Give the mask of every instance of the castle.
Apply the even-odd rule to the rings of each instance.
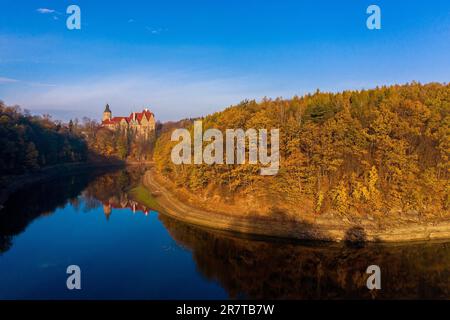
[[[112,113],[108,104],[107,103],[104,111],[101,126],[115,131],[118,130],[122,130],[128,132],[132,132],[133,134],[143,136],[147,138],[155,131],[155,118],[153,113],[146,108],[141,112],[133,112],[127,117],[112,117]]]

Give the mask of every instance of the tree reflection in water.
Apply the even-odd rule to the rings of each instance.
[[[345,244],[305,243],[278,240],[256,239],[244,238],[229,234],[207,231],[181,223],[161,214],[160,219],[173,237],[179,244],[190,249],[200,272],[208,279],[218,281],[225,289],[231,298],[284,299],[333,299],[348,298],[352,299],[433,298],[449,299],[450,295],[450,247],[448,243],[429,243],[394,245],[368,245],[361,247],[350,246]],[[371,264],[379,265],[382,272],[382,290],[369,291],[366,286],[366,268]]]
[[[253,238],[202,229],[182,223],[160,213],[159,219],[179,245],[190,250],[198,270],[206,279],[218,282],[228,293],[231,298],[300,299],[333,299],[348,298],[352,299],[433,298],[450,299],[450,243],[420,243],[412,244],[352,246],[344,243],[340,244],[295,242],[286,240]],[[11,248],[13,236],[23,232],[28,224],[39,216],[52,213],[58,208],[64,207],[68,202],[76,208],[82,205],[85,211],[105,204],[129,207],[133,199],[128,192],[139,183],[144,169],[118,170],[111,173],[100,172],[71,176],[46,183],[38,184],[12,196],[0,214],[0,253]],[[381,279],[382,289],[378,291],[369,291],[366,287],[366,280],[368,276],[365,272],[368,265],[380,265],[382,273]],[[356,229],[349,233],[349,238],[362,235]]]
[[[21,234],[32,221],[40,216],[53,214],[58,208],[62,208],[69,203],[77,210],[90,211],[109,201],[118,201],[119,204],[130,198],[128,192],[132,187],[138,185],[145,170],[145,166],[136,166],[119,170],[112,168],[101,168],[76,174],[71,174],[31,185],[13,194],[5,204],[5,208],[0,211],[0,254],[10,249],[14,236]]]
[[[5,208],[0,211],[0,254],[8,250],[12,245],[12,241],[13,237],[25,231],[26,227],[35,219],[43,215],[49,215],[59,208],[63,208],[67,203],[71,203],[77,209],[79,205],[79,196],[86,187],[100,175],[105,173],[105,169],[92,172],[87,172],[82,174],[72,175],[46,181],[43,183],[37,183],[23,189],[13,194],[5,204]]]

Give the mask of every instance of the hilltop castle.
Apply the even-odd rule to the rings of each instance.
[[[141,112],[133,112],[127,117],[112,117],[112,113],[108,104],[107,103],[104,111],[101,125],[104,127],[116,131],[114,130],[132,131],[134,134],[143,136],[148,138],[155,130],[155,118],[153,113],[146,108]]]

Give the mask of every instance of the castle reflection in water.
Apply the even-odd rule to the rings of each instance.
[[[107,202],[103,202],[103,210],[106,217],[108,221],[112,213],[113,209],[131,209],[132,213],[141,212],[146,216],[150,213],[150,209],[143,205],[133,200],[128,200],[118,202],[120,203],[115,202],[112,198]]]
[[[151,208],[142,203],[135,200],[132,195],[132,188],[138,186],[142,176],[145,171],[145,168],[137,168],[125,170],[98,177],[95,181],[90,184],[83,193],[83,196],[93,201],[100,201],[103,207],[103,212],[108,220],[115,210],[129,209],[134,213],[138,213],[140,212],[147,216],[155,208]]]

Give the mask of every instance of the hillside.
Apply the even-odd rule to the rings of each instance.
[[[208,165],[174,165],[171,160],[171,149],[177,142],[170,141],[171,130],[163,131],[156,143],[154,157],[157,171],[171,182],[180,197],[188,198],[195,206],[212,209],[230,214],[263,216],[286,220],[301,220],[308,217],[331,216],[349,219],[356,217],[379,221],[395,219],[400,216],[407,216],[417,220],[449,218],[450,201],[450,84],[433,83],[423,85],[414,83],[359,91],[346,91],[339,93],[326,93],[320,92],[290,99],[264,99],[260,102],[246,101],[203,118],[203,129],[216,128],[223,132],[227,129],[265,129],[280,128],[280,170],[276,176],[259,176],[259,165],[228,165],[224,164]],[[192,121],[184,121],[181,125],[192,132]]]

